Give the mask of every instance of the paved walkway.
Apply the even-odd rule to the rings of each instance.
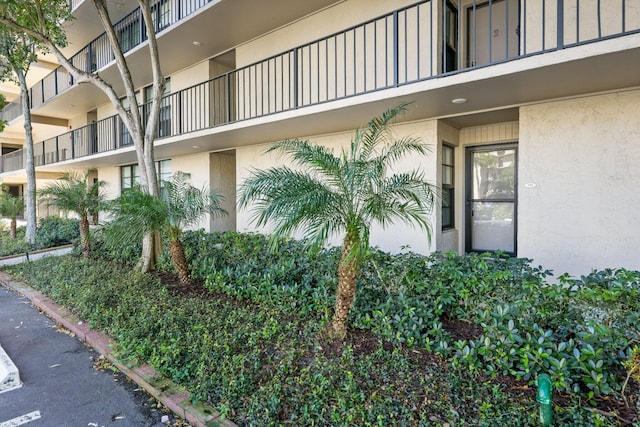
[[[32,261],[48,256],[59,256],[64,255],[69,253],[73,250],[73,246],[68,246],[57,249],[40,251],[19,256],[11,257],[5,257],[0,259],[0,266],[7,265],[13,265],[21,263],[27,261]]]
[[[78,427],[115,425],[128,426],[162,426],[161,417],[165,414],[152,408],[147,395],[138,389],[135,383],[128,382],[123,375],[116,376],[109,370],[96,370],[93,366],[99,355],[56,326],[52,320],[40,313],[25,299],[0,286],[0,343],[18,369],[23,386],[0,394],[0,427],[27,424],[35,426],[59,426]]]

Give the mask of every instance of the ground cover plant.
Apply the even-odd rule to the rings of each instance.
[[[156,276],[132,274],[131,269],[109,260],[82,260],[70,256],[16,267],[12,271],[69,307],[95,327],[106,329],[119,343],[123,357],[147,360],[169,377],[188,386],[195,399],[207,400],[240,425],[537,425],[537,407],[532,382],[539,373],[550,373],[554,382],[554,425],[630,425],[637,421],[638,385],[632,373],[637,360],[639,272],[606,269],[575,280],[563,275],[556,286],[545,280],[548,272],[531,266],[529,262],[493,254],[473,255],[437,254],[427,257],[412,254],[396,255],[373,251],[362,273],[345,340],[331,340],[322,332],[331,320],[336,284],[335,273],[340,253],[335,249],[309,251],[303,243],[284,239],[273,252],[268,238],[257,234],[188,232],[183,238],[195,283],[189,287],[179,286],[167,253],[166,272]]]

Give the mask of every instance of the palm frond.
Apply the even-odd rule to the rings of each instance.
[[[75,173],[64,173],[60,179],[46,186],[37,193],[42,199],[47,206],[56,208],[63,211],[69,212],[73,212],[81,216],[89,215],[96,212],[102,208],[105,198],[105,194],[100,190],[107,184],[103,181],[99,180],[93,183],[89,184],[89,176],[92,171],[88,170],[83,176]]]
[[[265,152],[268,153],[278,151],[285,155],[289,156],[295,164],[303,168],[308,169],[323,175],[325,179],[339,180],[340,170],[340,159],[333,154],[327,147],[313,144],[305,140],[294,139],[282,141],[276,143]]]
[[[15,197],[10,194],[0,190],[0,215],[1,215],[13,220],[21,213],[24,208],[24,201],[23,197]]]
[[[327,235],[335,229],[332,225],[340,215],[342,209],[338,193],[328,185],[304,172],[295,171],[287,167],[281,167],[264,170],[253,170],[250,177],[244,181],[239,190],[239,206],[244,207],[251,205],[251,220],[259,226],[264,226],[271,222],[275,227],[274,233],[279,237],[287,236],[299,229],[304,229],[309,232],[308,236],[311,240],[318,241],[325,239]]]
[[[139,188],[131,188],[116,199],[110,202],[108,207],[114,219],[106,230],[105,237],[105,241],[109,244],[113,244],[117,245],[120,241],[140,241],[145,233],[161,231],[165,224],[168,213],[167,205],[163,201],[143,190]]]
[[[389,133],[389,127],[392,121],[400,114],[405,112],[409,104],[407,103],[402,103],[395,107],[389,109],[382,113],[382,115],[375,117],[370,120],[366,129],[361,135],[362,146],[361,159],[369,159],[380,143],[388,139]]]

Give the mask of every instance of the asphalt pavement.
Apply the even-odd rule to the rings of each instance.
[[[29,300],[0,286],[0,344],[19,370],[22,387],[0,393],[0,427],[16,427],[22,425],[29,427],[48,426],[65,427],[140,426],[170,426],[175,420],[172,415],[166,425],[161,422],[168,412],[156,408],[155,401],[122,374],[114,373],[97,353],[32,306]]]

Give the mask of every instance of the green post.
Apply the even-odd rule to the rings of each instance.
[[[540,421],[543,426],[552,426],[552,415],[553,411],[552,404],[552,385],[551,378],[546,374],[542,374],[537,379],[537,401],[540,405]]]

